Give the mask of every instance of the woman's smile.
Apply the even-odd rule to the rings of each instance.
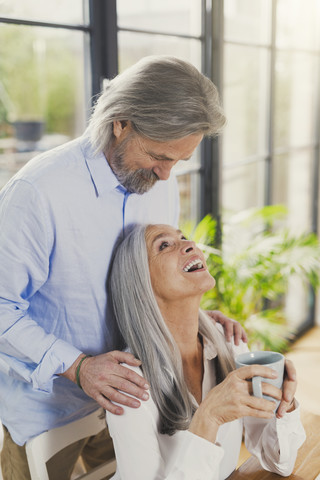
[[[189,259],[188,263],[183,267],[183,270],[188,273],[192,272],[196,272],[200,270],[203,271],[204,269],[204,264],[203,262],[199,257],[193,259]]]

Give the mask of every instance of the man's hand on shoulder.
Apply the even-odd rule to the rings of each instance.
[[[239,322],[236,321],[225,316],[224,314],[217,310],[212,311],[207,311],[207,314],[216,322],[222,325],[224,330],[225,335],[227,342],[230,342],[234,336],[234,344],[238,346],[240,342],[240,340],[246,343],[247,341],[247,336],[245,331]]]
[[[96,400],[99,405],[113,414],[121,415],[124,411],[120,406],[114,404],[113,402],[135,408],[140,407],[140,401],[137,399],[146,400],[150,397],[147,391],[150,388],[146,381],[143,377],[132,370],[120,364],[123,363],[137,367],[141,365],[141,362],[135,358],[132,354],[120,351],[113,351],[108,353],[90,357],[86,357],[84,354],[80,355],[70,368],[65,372],[62,375],[75,383],[78,383],[86,394]],[[79,370],[79,362],[82,362]],[[127,394],[131,395],[135,398],[125,395]]]

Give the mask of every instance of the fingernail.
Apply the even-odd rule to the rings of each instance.
[[[145,383],[144,386],[145,389],[150,389],[150,385],[147,383]]]
[[[134,408],[138,408],[140,406],[140,402],[138,401],[134,401],[133,400],[132,405]]]
[[[148,400],[149,399],[149,395],[146,391],[142,396],[143,400]]]
[[[123,412],[124,411],[120,408],[117,408],[115,412],[116,415],[121,415]]]
[[[272,371],[272,376],[273,378],[277,378],[278,377],[278,373],[276,371]]]

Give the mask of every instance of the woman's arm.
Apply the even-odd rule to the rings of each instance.
[[[223,456],[222,448],[188,431],[179,431],[174,436],[160,435],[157,428],[158,415],[157,408],[151,397],[137,409],[131,409],[124,406],[125,413],[120,417],[107,412],[107,421],[110,433],[112,437],[116,454],[118,472],[120,480],[140,480],[144,478],[151,480],[196,480],[219,480],[219,466]],[[138,373],[139,369],[130,367]]]
[[[276,413],[270,421],[265,422],[247,418],[244,420],[246,445],[249,451],[258,458],[263,468],[281,475],[286,476],[291,474],[293,470],[298,450],[306,438],[304,430],[300,420],[300,409],[294,397],[297,385],[295,368],[291,361],[286,360],[285,375],[281,402]]]
[[[300,408],[295,400],[295,410],[286,414],[280,419],[275,417],[269,421],[261,421],[249,417],[244,419],[245,433],[245,443],[247,448],[251,454],[257,457],[261,465],[264,469],[286,477],[292,473],[295,463],[298,450],[305,440],[305,432],[300,420]]]

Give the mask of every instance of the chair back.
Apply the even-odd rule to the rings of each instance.
[[[49,480],[48,474],[46,466],[46,462],[57,453],[69,445],[77,441],[91,436],[96,435],[106,427],[105,412],[100,408],[91,414],[78,420],[63,426],[45,432],[29,440],[26,444],[26,451],[31,478],[33,480]],[[112,459],[95,468],[89,472],[84,474],[77,478],[77,480],[100,480],[115,472],[116,468],[116,460]]]

